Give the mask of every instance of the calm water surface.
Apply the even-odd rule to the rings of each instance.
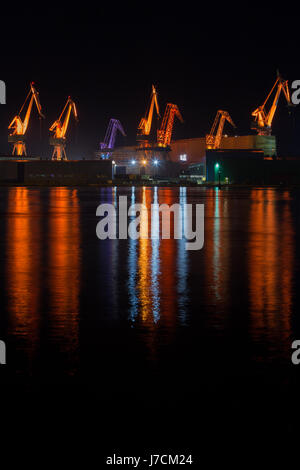
[[[298,246],[300,191],[256,188],[239,190],[192,188],[31,188],[13,187],[0,189],[1,230],[0,235],[0,263],[1,299],[0,338],[7,342],[7,372],[2,380],[8,384],[21,384],[30,387],[46,384],[87,384],[92,387],[101,384],[102,394],[127,393],[141,400],[184,400],[199,393],[203,388],[228,387],[233,384],[292,384],[296,375],[290,360],[292,339],[300,339],[299,304],[299,267],[300,255]],[[152,202],[172,204],[205,203],[205,240],[203,250],[185,251],[185,240],[99,240],[96,236],[96,208],[100,203],[109,202],[117,205],[118,195],[127,195],[128,203],[142,202],[149,207]]]

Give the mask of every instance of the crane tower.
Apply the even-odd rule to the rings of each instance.
[[[277,78],[272,88],[264,102],[264,103],[252,112],[252,116],[254,117],[254,121],[252,124],[251,128],[256,131],[259,135],[263,135],[270,136],[272,131],[272,124],[273,120],[277,107],[281,92],[282,90],[289,106],[292,106],[290,96],[288,85],[288,81],[282,79],[278,72]],[[266,110],[266,105],[275,90],[275,95],[269,111]]]
[[[210,132],[211,133],[206,136],[206,145],[207,149],[219,149],[220,147],[223,131],[224,125],[226,120],[234,127],[236,127],[229,114],[227,111],[219,110],[218,110],[212,127]]]
[[[141,147],[145,146],[149,146],[149,141],[148,143],[149,136],[151,129],[153,114],[155,108],[158,117],[160,117],[159,107],[158,103],[157,94],[156,88],[152,84],[152,90],[150,98],[150,102],[145,115],[141,120],[138,127],[137,136],[137,141],[140,142]]]
[[[14,130],[8,137],[8,142],[13,143],[13,148],[12,155],[16,154],[16,155],[20,156],[27,155],[26,150],[25,138],[26,132],[28,128],[30,118],[33,104],[35,102],[38,113],[40,118],[44,118],[44,117],[39,99],[39,94],[34,86],[34,82],[30,82],[30,90],[19,112],[13,119],[7,128]],[[24,119],[21,118],[21,114],[27,102],[28,102],[28,106],[25,115]]]
[[[49,142],[54,148],[52,156],[52,160],[67,160],[65,149],[66,145],[66,133],[68,128],[71,112],[73,112],[74,117],[77,123],[78,119],[77,110],[74,101],[73,102],[69,96],[67,101],[58,119],[52,125],[49,130],[55,134],[50,138]]]
[[[157,132],[157,138],[158,146],[166,148],[170,146],[175,116],[183,123],[183,119],[180,112],[178,107],[176,104],[168,103],[166,107],[163,119],[160,128]]]
[[[119,120],[115,119],[110,119],[106,132],[105,136],[104,141],[100,143],[100,153],[102,156],[102,158],[109,158],[110,155],[114,148],[115,144],[116,136],[118,130],[123,136],[126,136],[122,125]]]

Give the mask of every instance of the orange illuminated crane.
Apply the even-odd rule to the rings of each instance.
[[[166,107],[163,119],[160,128],[157,132],[157,141],[159,147],[166,147],[170,146],[173,128],[174,121],[175,115],[183,124],[183,119],[180,112],[178,107],[176,104],[168,103]]]
[[[256,109],[256,110],[252,112],[252,116],[254,116],[254,121],[251,127],[252,129],[257,131],[258,135],[271,135],[272,129],[272,123],[277,107],[281,92],[282,90],[284,94],[288,105],[291,105],[290,95],[288,85],[288,81],[282,79],[278,72],[278,76],[271,90],[263,104]],[[275,89],[276,89],[275,95],[271,106],[268,112],[264,109],[270,97]]]
[[[30,85],[30,90],[20,110],[18,115],[15,116],[8,127],[8,129],[13,129],[13,131],[8,137],[8,142],[13,142],[13,148],[12,155],[16,154],[17,156],[27,155],[26,150],[25,140],[25,136],[28,126],[32,109],[33,102],[35,102],[40,118],[44,118],[44,115],[42,114],[42,110],[39,99],[39,94],[34,87],[33,81]],[[23,121],[21,117],[21,114],[28,100],[29,100],[28,106],[27,110]]]
[[[52,160],[58,160],[67,159],[65,150],[66,142],[66,134],[68,127],[70,116],[72,111],[77,123],[78,117],[75,103],[74,103],[69,96],[58,120],[53,123],[49,130],[54,133],[54,136],[50,138],[50,145],[54,146],[54,148],[52,156]]]
[[[223,131],[224,125],[226,120],[234,127],[236,127],[229,114],[227,111],[219,110],[218,110],[212,127],[210,133],[211,134],[206,135],[206,145],[207,149],[219,149],[220,147]]]
[[[139,124],[137,134],[137,141],[147,142],[147,137],[149,136],[151,129],[153,115],[154,107],[159,118],[160,116],[158,101],[157,96],[157,92],[153,84],[152,86],[152,92],[150,98],[150,103],[146,111],[145,117],[142,118]]]

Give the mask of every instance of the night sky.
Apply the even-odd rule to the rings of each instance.
[[[215,2],[210,8],[204,3],[181,2],[178,6],[155,2],[144,4],[125,1],[121,6],[112,2],[97,6],[84,2],[81,6],[64,7],[56,3],[47,6],[7,9],[1,16],[1,79],[7,83],[7,105],[0,105],[0,154],[8,153],[7,125],[20,108],[29,90],[29,82],[34,80],[46,118],[41,125],[34,109],[28,136],[28,153],[50,156],[51,150],[48,141],[48,128],[59,115],[69,94],[76,103],[80,121],[76,127],[73,121],[70,127],[68,156],[72,158],[90,157],[103,138],[110,117],[121,119],[127,138],[118,136],[117,145],[130,145],[135,143],[136,128],[148,102],[152,83],[156,84],[162,114],[167,102],[177,103],[184,119],[184,124],[175,123],[173,138],[201,137],[208,132],[218,109],[227,109],[237,126],[236,134],[250,134],[250,113],[264,101],[276,78],[276,69],[280,70],[282,76],[290,81],[300,79],[299,60],[297,52],[298,35],[296,18],[293,12],[273,14],[276,5],[264,8],[257,3],[241,4],[238,8],[228,6],[221,8]],[[273,132],[277,135],[280,155],[300,154],[300,104],[289,113],[283,95],[273,122]],[[226,126],[226,133],[236,133]]]

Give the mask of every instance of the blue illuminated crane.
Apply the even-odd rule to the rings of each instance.
[[[115,145],[116,135],[117,131],[120,131],[123,136],[127,136],[126,135],[122,126],[119,120],[115,119],[110,119],[105,136],[104,141],[100,143],[100,150],[101,158],[105,158],[103,159],[109,158],[113,150]]]

